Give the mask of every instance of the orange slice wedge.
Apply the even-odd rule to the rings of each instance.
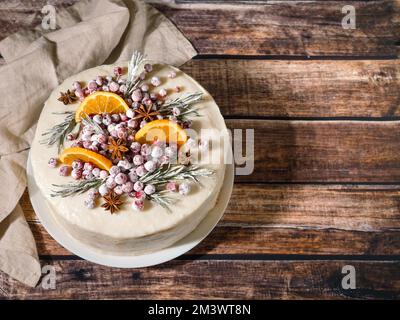
[[[123,98],[118,95],[114,93],[108,92],[98,91],[86,97],[77,110],[75,116],[75,120],[77,123],[80,122],[82,117],[85,117],[85,114],[89,115],[105,113],[122,113],[126,112],[129,108]]]
[[[84,162],[90,162],[99,168],[105,170],[109,171],[109,170],[113,165],[111,161],[105,157],[97,153],[83,148],[77,147],[71,147],[73,148],[68,148],[62,151],[59,158],[62,163],[68,165],[72,165],[73,160],[81,160]]]
[[[151,143],[157,140],[164,141],[168,143],[175,143],[179,146],[183,145],[188,139],[186,133],[182,127],[175,122],[168,120],[156,120],[148,123],[135,134],[135,140],[141,143]]]

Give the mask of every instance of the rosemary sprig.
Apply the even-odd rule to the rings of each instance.
[[[93,120],[88,114],[84,113],[84,117],[81,117],[82,122],[85,126],[89,126],[93,128],[97,134],[105,134],[105,132],[102,127]]]
[[[83,193],[88,191],[92,188],[98,188],[105,182],[103,179],[95,178],[96,179],[88,180],[83,180],[75,183],[71,183],[63,185],[59,185],[53,184],[52,186],[56,188],[59,188],[61,190],[52,190],[51,198],[52,197],[57,197],[59,196],[63,198],[74,195]]]
[[[161,191],[159,191],[153,194],[148,196],[148,199],[153,202],[159,205],[171,213],[170,205],[174,202],[172,198],[167,195],[169,192],[165,190]]]
[[[142,183],[150,183],[154,185],[162,185],[172,181],[187,180],[191,180],[197,183],[199,183],[198,177],[204,177],[213,175],[215,173],[211,170],[191,165],[192,166],[178,165],[168,165],[163,167],[153,172],[149,172],[139,179]]]
[[[146,61],[145,56],[140,52],[135,50],[128,65],[128,73],[126,85],[127,85],[127,89],[125,95],[127,97],[131,95],[133,91],[137,88],[140,82],[141,82],[140,75],[137,75],[139,67],[140,66]]]
[[[193,105],[197,103],[202,100],[203,94],[202,92],[195,92],[197,93],[192,93],[182,97],[179,97],[173,100],[165,102],[159,109],[160,114],[164,116],[168,116],[172,114],[174,108],[178,108],[180,110],[180,114],[177,118],[182,121],[187,120],[189,116],[199,116],[197,109],[193,108]]]
[[[67,115],[63,122],[56,125],[41,135],[46,138],[40,141],[41,144],[52,145],[58,142],[58,148],[59,152],[64,143],[65,139],[68,134],[73,131],[76,126],[75,116],[75,112],[66,112],[62,113],[53,113],[58,114]]]

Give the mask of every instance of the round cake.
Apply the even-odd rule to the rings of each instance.
[[[227,157],[230,153],[229,135],[218,107],[208,92],[189,76],[172,66],[142,61],[136,52],[132,61],[114,66],[102,66],[87,70],[68,79],[53,91],[46,103],[39,119],[30,157],[35,181],[47,201],[52,213],[61,226],[77,240],[97,250],[116,255],[138,255],[168,247],[194,230],[216,204],[224,178]]]

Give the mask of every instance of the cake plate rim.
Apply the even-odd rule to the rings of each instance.
[[[27,180],[29,197],[36,215],[45,229],[56,242],[73,254],[87,261],[104,266],[120,268],[140,268],[158,265],[175,259],[191,250],[199,244],[211,233],[223,216],[232,194],[234,182],[234,164],[226,164],[224,180],[216,205],[190,234],[167,248],[152,252],[140,255],[117,255],[101,252],[81,242],[74,238],[58,223],[53,215],[44,195],[40,191],[35,181],[32,170],[31,157],[29,152],[27,164]]]

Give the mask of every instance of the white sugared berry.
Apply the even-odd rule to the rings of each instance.
[[[138,181],[134,183],[134,191],[138,192],[143,190],[144,184],[140,181]]]
[[[188,195],[191,189],[190,185],[189,184],[184,182],[185,183],[181,183],[179,187],[179,193],[182,195]]]
[[[129,193],[133,191],[134,189],[134,185],[133,183],[129,181],[122,185],[122,189],[124,193]]]
[[[121,76],[123,72],[123,68],[118,66],[114,67],[114,73],[117,77]]]
[[[132,163],[127,160],[121,160],[118,162],[118,166],[122,168],[123,170],[127,170],[131,169],[133,165],[132,164]]]
[[[88,89],[91,91],[96,90],[98,86],[95,80],[90,80],[92,81],[89,81],[88,85]]]
[[[152,76],[151,83],[152,85],[156,87],[162,84],[161,83],[161,82],[159,78],[155,76],[153,78]]]
[[[84,170],[91,171],[95,168],[94,164],[90,162],[86,162],[83,167]]]
[[[61,166],[59,170],[59,175],[62,176],[69,176],[71,172],[71,167],[67,166]]]
[[[118,195],[122,195],[124,193],[121,185],[119,185],[114,188],[114,192]]]
[[[148,184],[150,185],[146,185],[144,189],[144,191],[147,195],[151,195],[155,193],[156,189],[154,185]]]
[[[78,169],[75,169],[71,171],[71,176],[74,180],[78,180],[82,178],[82,170]]]
[[[159,92],[159,96],[162,97],[166,97],[167,95],[167,91],[165,89],[161,89]]]
[[[150,64],[148,63],[144,65],[144,70],[149,73],[150,72],[154,71],[153,70],[153,66]]]
[[[93,209],[95,206],[95,201],[92,199],[86,199],[84,202],[85,207],[89,209]]]
[[[130,109],[128,111],[127,109],[126,116],[131,119],[135,117],[135,113],[134,110]]]
[[[99,76],[97,76],[95,82],[96,80],[96,84],[99,86],[102,86],[104,82],[104,81],[103,77]]]
[[[153,146],[151,152],[151,156],[154,158],[160,158],[163,154],[163,149],[159,146]]]
[[[116,82],[111,82],[109,86],[110,91],[113,92],[117,92],[119,91],[119,87],[120,87],[118,83]]]
[[[116,175],[114,179],[117,184],[120,185],[121,185],[127,182],[128,180],[128,179],[127,175],[123,173],[120,173]]]
[[[57,166],[58,160],[55,158],[50,158],[48,162],[49,167],[54,168]]]
[[[168,78],[171,78],[172,79],[176,77],[176,72],[174,71],[172,71],[168,73]]]
[[[137,211],[143,211],[144,207],[144,202],[143,200],[135,199],[132,204],[132,208]]]
[[[110,175],[113,177],[114,177],[120,173],[121,173],[121,168],[117,166],[112,166],[109,171]]]
[[[142,155],[136,155],[133,157],[133,161],[134,165],[138,166],[143,164],[144,163],[144,159]]]
[[[102,91],[107,92],[109,92],[110,91],[109,86],[105,85],[102,86]]]
[[[138,177],[135,171],[136,170],[131,170],[128,175],[129,180],[134,183],[138,181]]]
[[[89,199],[93,199],[94,200],[98,198],[99,196],[100,195],[98,190],[94,188],[93,188],[89,190],[88,193],[88,197]]]
[[[104,196],[108,194],[109,192],[109,190],[107,186],[105,185],[107,184],[104,184],[99,187],[99,192],[101,196]]]
[[[154,172],[156,169],[156,163],[154,161],[150,160],[151,161],[147,161],[144,165],[144,168],[149,172]]]
[[[144,92],[148,92],[149,90],[149,86],[147,84],[143,84],[141,87],[141,90]]]
[[[80,89],[81,89],[81,85],[80,82],[76,81],[73,83],[73,87],[75,90]]]
[[[147,144],[143,144],[141,147],[141,155],[145,157],[150,156],[151,152],[151,147]]]
[[[93,117],[93,121],[98,124],[102,124],[102,120],[103,120],[101,115],[97,114]]]
[[[172,110],[172,114],[176,117],[177,117],[181,114],[181,110],[177,107],[174,107]]]
[[[130,147],[132,151],[136,154],[136,153],[140,153],[141,151],[141,144],[138,142],[133,142]]]
[[[120,93],[125,94],[128,88],[127,87],[125,84],[121,84],[119,90]]]
[[[136,174],[140,177],[144,176],[147,172],[147,171],[143,165],[139,166],[136,169]]]
[[[114,189],[117,185],[117,184],[114,179],[113,177],[108,177],[106,181],[106,186],[110,189]]]
[[[167,182],[166,189],[167,190],[172,192],[176,192],[177,188],[177,184],[174,182],[169,182],[168,184]]]
[[[101,170],[99,178],[100,177],[102,179],[106,179],[109,175],[109,173],[105,170]]]
[[[134,90],[131,96],[132,100],[135,102],[140,102],[143,98],[143,94],[141,90],[142,89],[138,89]]]
[[[104,114],[103,117],[102,123],[106,126],[110,125],[112,122],[111,116],[108,114]]]
[[[119,114],[113,114],[112,113],[111,118],[114,123],[117,123],[121,121]]]
[[[94,168],[92,171],[92,172],[94,176],[94,177],[99,178],[100,176],[101,169],[97,168]]]

